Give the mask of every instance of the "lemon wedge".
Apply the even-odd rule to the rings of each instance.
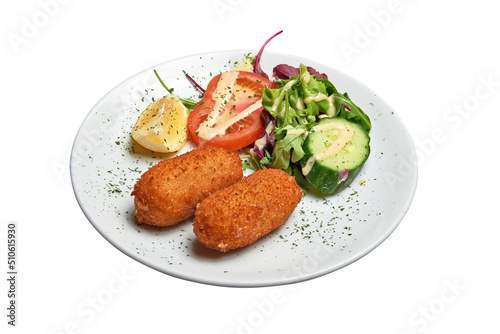
[[[182,104],[177,96],[172,94],[165,96],[159,100],[149,104],[139,117],[134,126],[132,132],[132,137],[142,146],[152,151],[164,153],[169,152],[176,152],[184,145],[187,139],[187,108]]]

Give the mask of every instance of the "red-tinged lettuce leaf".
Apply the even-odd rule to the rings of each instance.
[[[273,70],[273,77],[277,79],[284,80],[286,80],[293,76],[294,77],[298,77],[298,68],[285,64],[282,64],[275,66]]]
[[[205,94],[205,90],[187,73],[184,70],[184,73],[189,82],[197,89],[203,94]]]
[[[262,118],[262,121],[265,126],[265,130],[258,139],[253,144],[248,147],[250,153],[257,162],[259,168],[272,168],[269,160],[275,144],[274,134],[275,126],[275,121],[267,111],[263,111],[261,114]]]
[[[320,79],[324,79],[328,80],[328,76],[324,73],[321,73],[316,70],[313,68],[309,66],[307,68],[309,73],[312,75],[316,75],[316,78]]]
[[[273,76],[275,79],[286,80],[293,76],[293,77],[298,78],[298,76],[299,68],[295,67],[285,64],[278,64],[273,70]],[[316,75],[316,77],[320,79],[324,79],[328,80],[328,76],[324,73],[320,73],[315,69],[309,66],[307,68],[308,72],[312,75]]]
[[[269,78],[267,74],[261,69],[260,63],[261,57],[265,47],[269,42],[271,40],[276,36],[282,33],[284,31],[282,30],[278,32],[265,41],[265,42],[259,51],[255,59],[254,63],[253,72],[262,76],[266,78]]]
[[[337,184],[341,184],[340,183],[345,181],[348,177],[349,173],[348,174],[348,169],[344,169],[343,171],[339,171],[338,173],[338,177]]]

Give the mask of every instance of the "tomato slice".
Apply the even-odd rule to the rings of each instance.
[[[251,144],[258,139],[265,129],[260,120],[260,114],[263,110],[261,93],[263,88],[270,85],[270,81],[266,78],[252,72],[240,71],[227,74],[220,74],[212,78],[208,85],[203,98],[195,107],[188,117],[188,128],[191,140],[198,146],[216,146],[225,148],[229,150],[238,150]]]

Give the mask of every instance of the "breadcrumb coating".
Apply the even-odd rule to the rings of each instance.
[[[196,206],[210,194],[226,187],[242,179],[243,175],[241,159],[236,152],[232,152],[216,147],[205,147],[195,149],[184,154],[160,162],[144,173],[135,185],[131,195],[134,196],[135,213],[138,223],[156,226],[168,226],[176,224],[186,219],[194,217]]]
[[[263,169],[248,176],[228,187],[211,194],[198,205],[193,226],[195,234],[200,242],[210,248],[223,252],[243,247],[250,244],[284,224],[302,199],[302,193],[294,178],[282,170],[274,169]]]

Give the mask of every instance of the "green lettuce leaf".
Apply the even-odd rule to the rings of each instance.
[[[371,122],[369,117],[356,105],[352,102],[347,93],[342,94],[338,93],[334,93],[334,101],[336,108],[339,112],[338,112],[337,116],[351,121],[357,123],[363,127],[363,129],[369,133],[371,129]]]
[[[286,170],[290,167],[290,162],[294,163],[299,161],[305,154],[302,147],[305,139],[305,132],[301,134],[291,133],[293,134],[286,134],[281,140],[277,141],[273,151],[273,155],[274,159],[272,166],[275,168]]]

